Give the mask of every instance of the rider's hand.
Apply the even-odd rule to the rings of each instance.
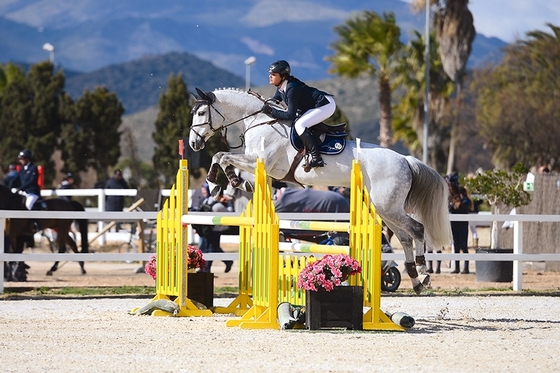
[[[262,108],[261,110],[263,113],[269,115],[270,117],[273,111],[273,108],[267,103],[265,103]]]
[[[19,189],[17,188],[13,188],[12,187],[11,192],[15,194],[19,193]]]

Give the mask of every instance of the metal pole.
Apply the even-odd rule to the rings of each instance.
[[[424,106],[424,117],[423,140],[423,154],[422,161],[426,164],[428,164],[428,143],[429,121],[430,118],[429,113],[429,101],[430,79],[430,25],[430,0],[426,0],[426,9],[425,32],[426,47],[425,54],[425,63],[426,67],[425,78],[426,85],[425,89]]]
[[[247,92],[250,88],[250,64],[246,64],[246,74],[245,89]]]

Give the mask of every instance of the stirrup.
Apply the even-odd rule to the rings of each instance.
[[[316,160],[318,159],[313,160],[313,158],[309,163],[309,167],[314,168],[324,167],[326,165],[322,159]]]

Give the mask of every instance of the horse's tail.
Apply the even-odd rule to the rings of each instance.
[[[424,225],[425,237],[426,241],[431,247],[436,248],[450,245],[452,241],[451,226],[449,218],[448,203],[448,188],[444,178],[433,169],[412,156],[406,156],[413,177],[412,182],[411,189],[407,197],[407,209],[412,212],[415,218]]]
[[[81,239],[81,253],[89,253],[88,230],[88,219],[76,219],[75,221],[79,228]],[[84,206],[79,202],[71,200],[70,202],[75,211],[85,211]]]

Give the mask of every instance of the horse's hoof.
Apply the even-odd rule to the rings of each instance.
[[[423,286],[429,287],[431,283],[431,279],[429,274],[425,274],[423,275],[419,275],[419,280]]]
[[[51,270],[50,270],[45,274],[48,276],[52,276],[53,275],[53,271]]]
[[[244,180],[240,186],[239,189],[240,189],[244,191],[249,193],[253,193],[254,191],[254,189],[252,183],[246,180]]]
[[[85,275],[86,273],[85,269],[82,269],[81,272],[82,275]]]
[[[413,287],[413,288],[416,294],[419,295],[421,294],[424,288],[423,284],[421,283],[418,284]]]
[[[222,194],[222,188],[220,186],[216,186],[212,189],[211,194],[211,196],[214,197],[216,197]]]

